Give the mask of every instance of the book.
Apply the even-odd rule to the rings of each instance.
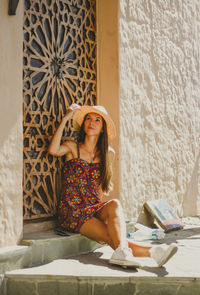
[[[145,202],[144,206],[145,208],[149,213],[158,223],[165,231],[166,232],[183,228],[184,224],[176,214],[174,211],[165,199],[160,199],[158,200]]]

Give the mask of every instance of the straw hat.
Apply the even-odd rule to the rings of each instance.
[[[115,127],[114,123],[108,114],[106,110],[103,106],[97,105],[99,106],[82,106],[80,110],[79,109],[75,111],[73,118],[74,121],[78,123],[79,126],[77,126],[77,124],[74,124],[74,128],[76,129],[80,128],[81,125],[86,114],[91,113],[96,113],[103,117],[106,123],[107,129],[108,138],[111,139],[115,137],[116,133]]]

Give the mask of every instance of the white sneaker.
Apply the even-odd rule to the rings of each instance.
[[[178,248],[176,244],[172,244],[168,246],[167,245],[159,246],[155,246],[150,249],[151,256],[157,263],[160,268],[163,265],[177,252]]]
[[[139,258],[134,257],[130,248],[126,247],[118,247],[114,252],[109,261],[110,264],[114,264],[122,266],[127,266],[140,267],[141,265],[140,261],[139,263]]]

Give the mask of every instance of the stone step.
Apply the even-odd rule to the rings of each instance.
[[[162,268],[157,268],[155,262],[149,258],[143,258],[142,260],[145,267],[138,269],[124,269],[116,266],[112,266],[107,262],[113,251],[110,247],[106,246],[98,248],[91,253],[79,255],[71,253],[67,258],[63,248],[65,244],[49,256],[45,256],[45,248],[49,252],[54,251],[55,247],[48,246],[48,238],[46,237],[46,247],[41,248],[42,254],[41,259],[35,260],[37,265],[38,261],[43,261],[44,265],[24,269],[20,269],[6,272],[4,282],[4,294],[7,295],[65,295],[63,294],[72,295],[110,295],[114,294],[139,295],[200,295],[200,230],[200,226],[195,226],[191,225],[181,230],[172,232],[166,235],[165,239],[157,242],[168,244],[172,242],[177,243],[179,249],[176,255]],[[36,239],[32,242],[27,238],[26,243],[37,243]],[[79,236],[81,243],[87,238]],[[37,250],[33,256],[40,256]],[[38,236],[38,243],[42,240]],[[155,242],[149,241],[150,245]],[[94,248],[98,246],[95,243]],[[82,245],[80,245],[83,252]]]
[[[101,246],[94,241],[91,240],[85,237],[80,234],[71,234],[68,236],[60,236],[56,234],[53,230],[48,230],[50,231],[39,232],[28,234],[26,234],[20,244],[31,247],[31,266],[44,264],[59,258],[66,258],[71,256],[90,252]]]
[[[19,246],[8,247],[0,249],[0,295],[5,294],[4,287],[5,289],[4,274],[5,272],[17,269],[30,268],[34,266],[37,266],[48,263],[56,259],[69,257],[83,253],[88,253],[101,246],[99,244],[79,234],[75,234],[67,236],[60,236],[56,234],[53,230],[48,230],[50,231],[39,232],[28,234],[26,234],[21,242]]]
[[[123,294],[130,295],[196,295],[200,295],[200,269],[199,265],[193,268],[193,272],[188,272],[194,262],[194,258],[188,266],[187,258],[183,262],[183,255],[188,253],[181,249],[163,268],[157,268],[155,262],[149,258],[140,259],[145,266],[139,269],[124,269],[120,267],[110,265],[108,260],[113,251],[108,246],[104,246],[89,254],[81,255],[65,259],[59,259],[45,265],[28,269],[13,271],[6,273],[7,291],[7,295],[65,295],[119,295]]]
[[[8,247],[0,249],[0,275],[7,271],[21,268],[30,267],[47,263],[56,259],[69,257],[73,255],[79,255],[77,254],[88,253],[101,246],[99,244],[79,234],[75,234],[67,236],[60,236],[56,234],[53,230],[48,230],[50,231],[38,232],[25,235],[19,246]]]
[[[31,248],[27,246],[13,246],[11,247],[7,247],[0,249],[0,274],[4,274],[6,271],[10,271],[10,270],[22,268],[27,267],[30,265]]]

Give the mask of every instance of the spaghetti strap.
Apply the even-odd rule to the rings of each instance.
[[[78,160],[80,157],[80,151],[79,146],[79,142],[77,142],[77,150]]]

